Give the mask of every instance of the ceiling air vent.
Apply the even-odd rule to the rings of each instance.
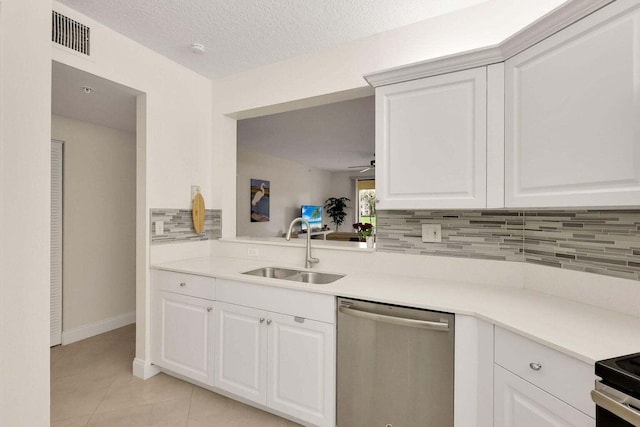
[[[86,55],[90,55],[90,28],[55,11],[52,11],[52,41],[68,48]]]

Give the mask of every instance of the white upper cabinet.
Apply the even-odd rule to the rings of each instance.
[[[487,208],[487,67],[480,67],[376,88],[376,188],[379,209],[471,208]]]
[[[563,207],[640,205],[640,4],[636,1],[618,0],[506,61],[505,66],[506,93],[505,154],[505,203],[507,207]]]

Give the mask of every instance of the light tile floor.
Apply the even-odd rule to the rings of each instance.
[[[123,427],[203,427],[207,426],[244,427],[285,427],[299,425],[289,421],[161,373],[145,381],[134,377],[131,372],[135,346],[135,325],[131,325],[66,346],[59,346],[51,349],[51,425],[55,427],[82,427],[86,426]]]

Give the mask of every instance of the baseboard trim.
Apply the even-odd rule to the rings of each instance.
[[[150,363],[136,357],[133,362],[133,366],[132,371],[133,375],[137,377],[145,380],[161,372],[160,368]]]
[[[136,322],[134,311],[106,319],[76,327],[62,332],[62,345],[66,345],[103,333],[131,324]]]

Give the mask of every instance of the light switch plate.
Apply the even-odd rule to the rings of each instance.
[[[430,243],[434,243],[441,242],[442,238],[441,228],[441,224],[422,224],[422,242]]]
[[[155,221],[155,234],[156,236],[160,236],[164,234],[164,221]]]

